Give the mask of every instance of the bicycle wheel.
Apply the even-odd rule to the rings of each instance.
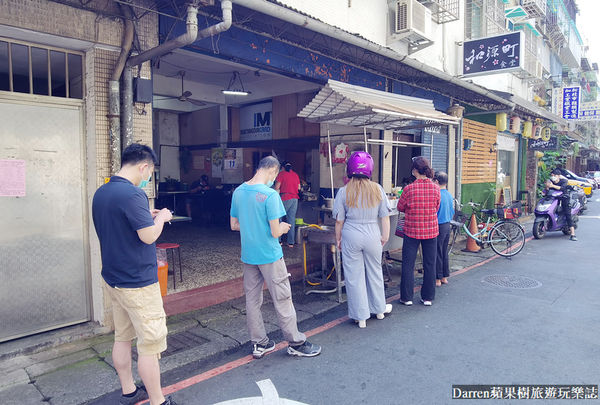
[[[454,244],[457,236],[458,230],[454,227],[452,227],[451,230],[451,234],[449,239],[448,250],[448,255],[450,255],[453,249]]]
[[[523,227],[516,222],[508,221],[500,221],[493,226],[489,234],[488,241],[493,251],[497,254],[504,257],[511,257],[519,253],[523,248],[525,244],[525,235]]]

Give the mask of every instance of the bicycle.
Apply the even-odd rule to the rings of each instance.
[[[462,206],[455,200],[458,210],[456,211],[455,218],[451,222],[451,241],[448,254],[452,251],[456,238],[461,229],[470,237],[474,239],[478,246],[485,248],[488,244],[494,252],[500,256],[509,258],[521,252],[525,244],[525,232],[522,226],[513,219],[503,218],[493,221],[491,218],[499,212],[494,209],[481,209],[478,203],[469,202],[468,204],[472,209],[480,214],[487,216],[486,222],[480,225],[478,231],[474,234],[470,232],[468,224],[470,222],[461,210]]]

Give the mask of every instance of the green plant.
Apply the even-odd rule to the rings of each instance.
[[[538,198],[542,198],[542,191],[545,187],[545,183],[549,178],[552,170],[557,167],[564,167],[567,158],[559,151],[546,151],[538,163],[538,171],[537,190],[537,194]]]

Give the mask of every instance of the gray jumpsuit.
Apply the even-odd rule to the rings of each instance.
[[[381,231],[378,224],[379,218],[390,216],[390,210],[387,204],[387,197],[382,187],[379,186],[382,197],[381,203],[377,206],[372,208],[349,208],[346,203],[346,187],[340,188],[335,198],[332,216],[338,221],[344,221],[342,232],[342,254],[343,268],[348,304],[348,317],[355,320],[366,320],[373,314],[383,313],[386,305],[381,261],[382,257]],[[363,206],[359,198],[358,207]]]

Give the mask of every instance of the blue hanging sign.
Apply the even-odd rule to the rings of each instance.
[[[470,76],[509,72],[514,70],[518,70],[522,67],[524,51],[524,35],[522,31],[518,31],[492,37],[481,38],[474,40],[464,42],[463,47],[463,76]]]
[[[600,120],[600,102],[595,101],[595,102],[580,103],[579,120],[583,120],[588,121],[592,120],[596,121]]]
[[[579,118],[580,102],[581,89],[578,85],[573,87],[564,87],[562,90],[562,117],[567,120],[576,120]]]

